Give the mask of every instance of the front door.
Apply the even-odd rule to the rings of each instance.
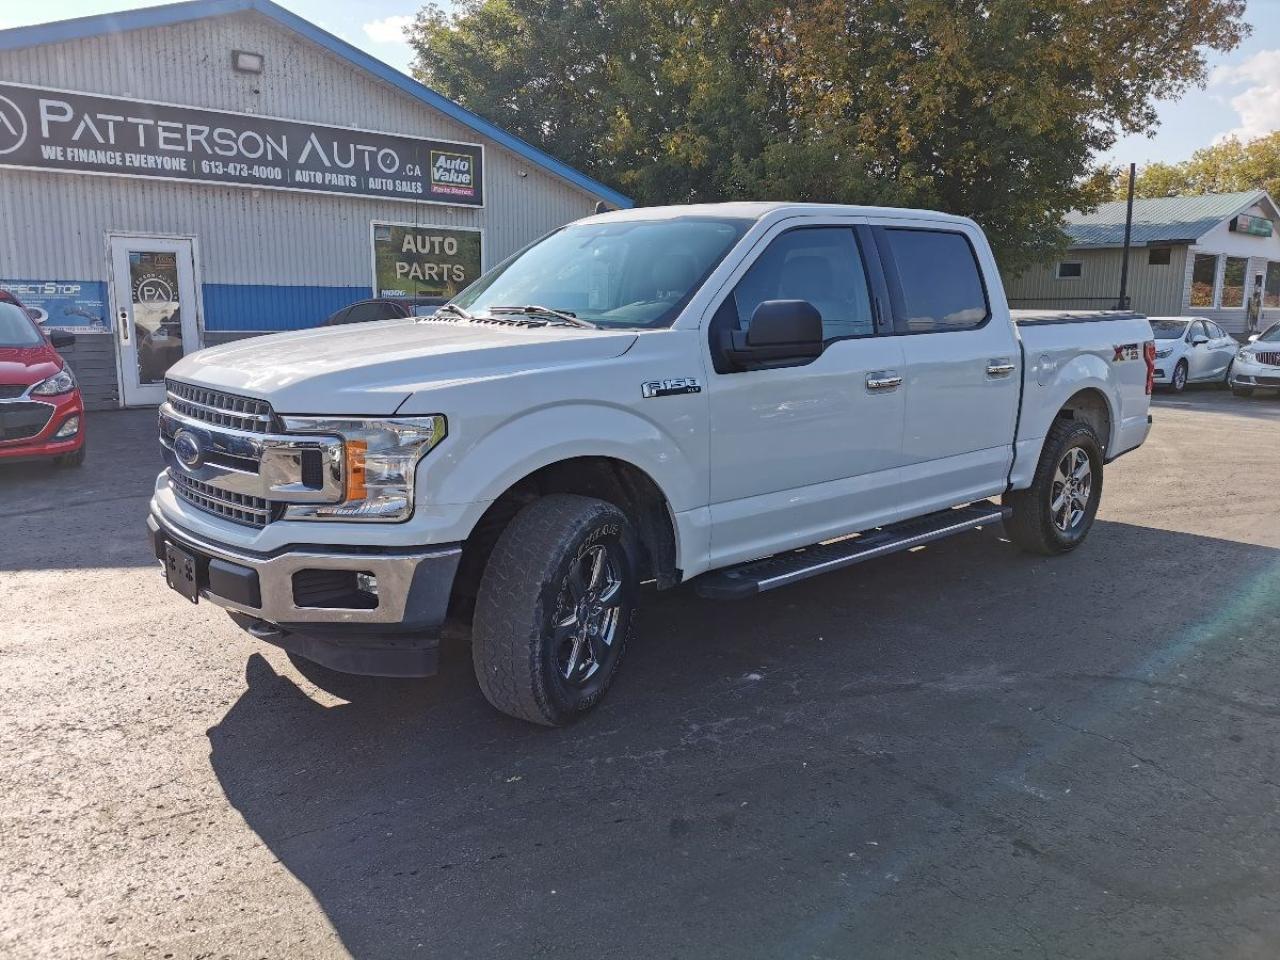
[[[114,305],[120,357],[122,399],[125,406],[157,405],[164,401],[166,371],[182,356],[199,348],[196,314],[197,296],[194,274],[193,244],[191,239],[114,236],[110,238]]]

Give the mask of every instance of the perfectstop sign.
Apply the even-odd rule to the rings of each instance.
[[[56,90],[0,82],[0,166],[61,172],[172,180],[470,206],[483,206],[483,149],[482,145],[418,138],[247,114]]]

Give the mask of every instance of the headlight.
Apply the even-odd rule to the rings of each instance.
[[[1247,348],[1240,348],[1237,353],[1236,360],[1243,362],[1250,363],[1255,362],[1254,358],[1249,352]]]
[[[445,416],[436,415],[419,418],[368,419],[284,417],[288,432],[338,435],[344,440],[343,454],[344,500],[335,504],[297,504],[286,507],[285,519],[374,521],[390,522],[407,520],[413,511],[415,469],[419,460],[446,436]]]
[[[1173,352],[1173,346],[1161,349],[1157,349],[1155,356],[1158,359],[1168,358]]]
[[[48,396],[66,393],[74,389],[76,384],[75,379],[69,367],[65,367],[53,376],[42,381],[35,386],[30,391],[32,395]]]

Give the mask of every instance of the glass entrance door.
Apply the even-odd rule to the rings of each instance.
[[[110,239],[117,334],[121,361],[121,389],[125,406],[157,405],[163,401],[165,372],[182,356],[199,348],[196,318],[196,289],[194,279],[193,246],[191,239],[114,236]]]

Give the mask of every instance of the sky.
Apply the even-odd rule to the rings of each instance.
[[[1160,126],[1152,136],[1123,137],[1101,160],[1116,164],[1182,161],[1194,151],[1233,134],[1246,139],[1280,129],[1280,0],[1249,0],[1246,17],[1253,27],[1253,35],[1230,55],[1210,57],[1210,76],[1206,88],[1190,90],[1180,101],[1160,104]],[[401,37],[404,26],[411,21],[420,4],[407,0],[278,0],[283,6],[407,73],[412,53]],[[155,5],[163,0],[49,0],[18,6],[17,0],[0,0],[0,28]]]

